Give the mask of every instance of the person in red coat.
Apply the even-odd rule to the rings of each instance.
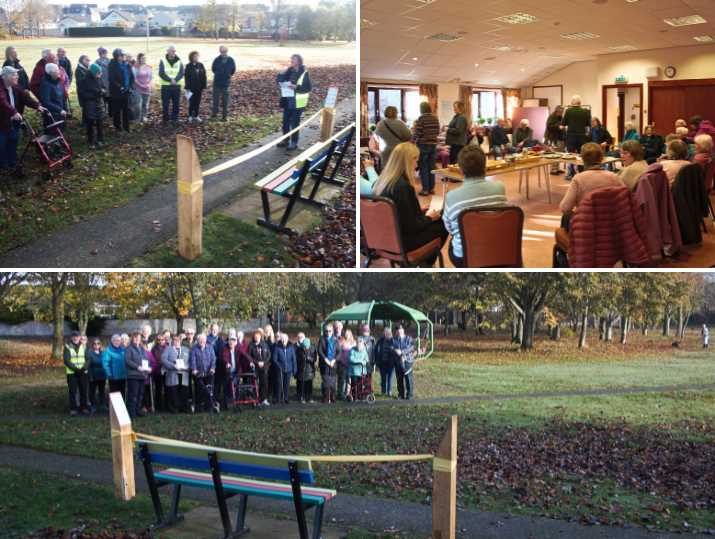
[[[50,49],[43,49],[41,58],[35,65],[30,81],[29,89],[39,101],[40,87],[45,74],[45,65],[50,62],[47,57],[52,54]]]
[[[20,126],[23,119],[22,115],[26,106],[41,111],[45,110],[29,92],[18,85],[19,78],[18,70],[11,66],[2,67],[0,86],[0,173],[7,170],[19,175],[17,169],[17,148]]]

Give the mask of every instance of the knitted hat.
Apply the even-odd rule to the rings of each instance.
[[[101,68],[98,64],[92,64],[90,67],[90,72],[94,75],[96,76],[97,74],[101,73],[102,69]]]
[[[7,76],[12,75],[19,72],[18,71],[18,70],[11,66],[7,66],[3,67],[1,72],[1,76]]]

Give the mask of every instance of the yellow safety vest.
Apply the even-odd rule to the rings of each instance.
[[[84,367],[86,359],[85,354],[85,347],[81,344],[76,351],[73,346],[66,344],[66,348],[69,350],[70,356],[69,362],[76,367],[80,369]],[[66,374],[73,374],[74,372],[66,366]]]
[[[302,93],[296,92],[295,97],[296,104],[295,107],[297,109],[305,108],[307,106],[309,98],[309,92]],[[305,75],[307,71],[304,71],[298,79],[295,86],[300,86],[303,82]]]
[[[167,59],[162,60],[164,67],[164,71],[165,75],[171,79],[176,79],[178,76],[182,66],[182,62],[178,59],[172,66]],[[166,81],[162,78],[160,78],[160,85],[171,85],[171,81]]]

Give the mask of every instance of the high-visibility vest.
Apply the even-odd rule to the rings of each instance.
[[[67,350],[69,350],[70,356],[69,363],[76,367],[80,369],[84,367],[86,359],[85,354],[85,346],[81,344],[77,350],[72,346],[66,343]],[[73,374],[74,372],[66,366],[66,374]]]
[[[166,76],[170,79],[175,79],[177,78],[182,67],[182,63],[179,59],[172,65],[167,59],[162,60],[164,67],[164,72]],[[160,85],[171,85],[171,82],[160,78]]]
[[[296,101],[295,109],[301,109],[306,107],[308,103],[309,97],[309,92],[302,93],[296,92],[295,97],[295,103]],[[296,82],[296,86],[300,86],[303,82],[304,78],[306,74],[305,70],[300,76]]]

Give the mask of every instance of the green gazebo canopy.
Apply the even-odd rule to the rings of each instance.
[[[369,302],[355,302],[333,312],[327,317],[325,321],[351,321],[371,323],[375,320],[379,320],[391,322],[401,320],[411,320],[415,322],[417,330],[417,348],[419,352],[419,356],[425,358],[430,356],[433,351],[433,325],[431,321],[425,314],[418,310],[394,301],[371,301]],[[422,334],[421,327],[422,323],[427,326],[426,334]],[[423,348],[421,344],[422,339],[427,339],[427,346]]]

